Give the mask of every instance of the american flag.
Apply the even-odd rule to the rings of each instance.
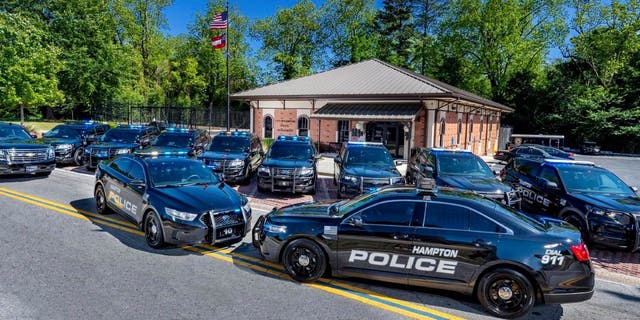
[[[211,38],[211,43],[214,49],[220,49],[225,47],[226,43],[226,36],[225,34],[221,34],[221,35]]]
[[[227,11],[223,11],[225,12],[215,14],[212,20],[209,25],[210,29],[226,29],[227,27]]]

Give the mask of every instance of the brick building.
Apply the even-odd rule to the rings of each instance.
[[[512,113],[513,109],[441,82],[378,60],[373,59],[300,78],[232,94],[230,99],[248,101],[251,106],[251,131],[263,138],[274,138],[280,135],[308,135],[326,151],[345,141],[366,141],[383,142],[396,158],[408,158],[410,148],[419,146],[468,149],[479,155],[492,155],[497,149],[501,113]]]

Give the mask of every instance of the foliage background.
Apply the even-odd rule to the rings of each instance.
[[[515,112],[506,116],[503,123],[514,127],[516,133],[565,134],[568,144],[576,146],[584,140],[592,140],[613,151],[640,152],[640,9],[638,1],[547,0],[385,0],[377,8],[373,0],[327,0],[318,5],[312,0],[301,0],[291,7],[279,9],[273,16],[251,22],[232,4],[230,11],[230,86],[232,92],[293,78],[372,58],[376,58],[443,81],[514,108]],[[207,29],[213,14],[224,10],[224,0],[210,0],[207,10],[196,17],[186,35],[169,36],[160,32],[166,23],[161,11],[174,0],[5,0],[0,3],[0,119],[17,119],[22,108],[30,119],[77,118],[91,116],[102,106],[114,103],[207,108],[226,108],[226,68],[224,50],[211,49],[210,38],[220,32]],[[248,41],[257,41],[260,47],[253,51]],[[234,103],[234,110],[248,107]]]

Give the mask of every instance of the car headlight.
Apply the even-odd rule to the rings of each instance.
[[[0,159],[3,160],[8,160],[6,161],[10,160],[8,158],[8,151],[4,150],[0,150]]]
[[[47,150],[47,157],[48,159],[52,159],[55,158],[55,152],[53,148],[51,147],[50,146]]]
[[[130,152],[130,150],[125,148],[126,149],[117,149],[115,154],[119,155],[122,154],[126,154]]]
[[[60,144],[55,146],[55,150],[69,150],[73,148],[73,145],[71,144]]]
[[[588,209],[591,215],[592,214],[608,218],[613,220],[618,223],[623,225],[627,225],[631,223],[632,219],[629,214],[623,212],[613,211],[596,207],[592,207]]]
[[[263,226],[263,230],[270,233],[286,233],[287,229],[287,227],[286,226],[278,225],[273,224],[267,220],[265,222]]]
[[[313,174],[313,168],[301,168],[300,171],[300,175],[309,175]]]
[[[258,170],[258,173],[262,173],[268,175],[270,175],[270,168],[268,167],[260,166]]]
[[[233,160],[229,162],[229,166],[234,167],[238,166],[242,166],[244,165],[244,161],[240,159],[237,159]]]
[[[354,184],[358,182],[358,178],[357,176],[349,175],[345,175],[341,178],[344,180],[348,182],[354,183]]]
[[[247,196],[242,196],[241,203],[241,208],[244,214],[245,213],[247,216],[251,211],[251,207],[247,198],[245,197]]]
[[[187,221],[193,221],[197,216],[197,214],[180,211],[171,208],[165,207],[165,212],[173,218],[175,218]]]

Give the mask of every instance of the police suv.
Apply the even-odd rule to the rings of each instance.
[[[106,162],[102,162],[98,165],[94,190],[97,213],[104,214],[115,211],[136,224],[145,234],[146,243],[152,248],[161,248],[167,243],[207,243],[211,244],[239,242],[250,229],[251,209],[246,197],[241,195],[218,179],[216,175],[199,160],[184,158],[144,158],[131,155],[124,155]]]
[[[374,190],[384,186],[404,183],[404,179],[399,171],[398,171],[394,162],[386,147],[382,143],[364,142],[348,142],[342,146],[341,150],[334,159],[334,185],[338,186],[337,198],[350,197]]]
[[[640,197],[635,189],[625,184],[621,179],[611,172],[590,162],[559,159],[525,158],[514,158],[506,165],[501,174],[503,181],[510,183],[520,190],[522,201],[522,208],[527,212],[540,213],[564,220],[575,226],[580,230],[585,241],[600,245],[634,251],[640,244]]]
[[[85,122],[70,122],[56,126],[47,132],[43,134],[41,141],[54,147],[56,158],[56,162],[62,164],[67,164],[72,163],[76,165],[82,165],[85,146],[86,147],[95,141],[110,128],[108,125],[89,121]]]
[[[252,231],[253,243],[266,260],[282,263],[290,276],[299,281],[316,281],[328,270],[334,276],[363,278],[456,291],[465,294],[474,294],[489,313],[500,317],[513,318],[529,313],[535,302],[562,303],[585,301],[593,296],[594,274],[587,249],[576,229],[559,220],[541,218],[537,220],[501,203],[471,193],[450,189],[419,189],[408,186],[389,186],[372,193],[333,203],[304,203],[276,209],[258,219]]]
[[[46,176],[50,175],[55,168],[55,155],[54,150],[51,146],[43,144],[35,140],[22,126],[14,124],[0,122],[0,175],[11,174],[32,174]]]
[[[134,154],[144,157],[194,157],[202,152],[211,139],[207,131],[199,129],[192,129],[168,127],[154,139],[146,148],[134,150]]]
[[[111,159],[119,155],[131,153],[137,149],[147,146],[157,135],[157,129],[153,127],[136,125],[121,125],[107,131],[97,142],[85,148],[85,152],[83,157],[83,161],[87,169],[95,169],[100,161]]]
[[[252,177],[262,162],[264,154],[260,139],[254,134],[244,131],[223,132],[223,131],[214,136],[210,143],[198,158],[214,171],[222,176],[226,182],[231,183],[235,182],[245,184],[249,183]]]
[[[413,148],[407,165],[406,178],[407,182],[418,184],[421,179],[433,179],[437,186],[454,188],[471,191],[492,199],[514,206],[519,205],[519,198],[517,193],[511,185],[501,182],[496,175],[480,157],[467,150],[454,150],[435,148]]]
[[[282,135],[272,144],[267,153],[266,156],[258,170],[257,179],[257,187],[260,192],[272,191],[283,191],[297,193],[302,193],[315,194],[316,190],[317,168],[316,170],[317,161],[320,157],[308,136],[284,136]]]

